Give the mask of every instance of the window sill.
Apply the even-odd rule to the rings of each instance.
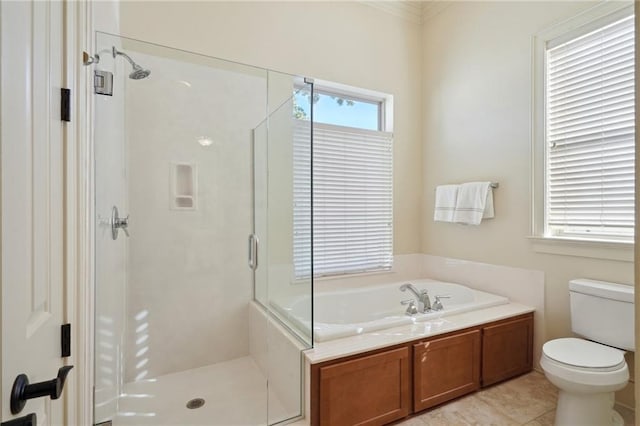
[[[395,274],[396,272],[393,267],[389,269],[384,269],[373,271],[361,272],[347,273],[331,275],[318,276],[314,278],[314,281],[322,281],[343,280],[353,278],[360,278],[373,276],[388,275]]]
[[[550,237],[531,236],[527,238],[531,241],[534,252],[542,253],[600,259],[630,262],[634,262],[634,244],[629,242],[599,241],[592,241],[566,238]]]
[[[370,277],[389,275],[393,275],[398,273],[393,265],[390,269],[379,270],[373,271],[361,272],[347,273],[331,275],[314,276],[314,282],[325,282],[351,280],[355,280]],[[302,279],[292,278],[290,284],[294,285],[305,284],[309,284],[310,280],[309,278]]]

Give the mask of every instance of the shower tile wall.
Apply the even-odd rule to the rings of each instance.
[[[136,61],[152,71],[150,79],[126,82],[126,118],[129,182],[129,203],[130,223],[126,339],[124,381],[128,382],[202,366],[247,355],[249,351],[248,304],[252,297],[252,277],[247,265],[247,237],[251,230],[251,161],[250,150],[251,132],[265,116],[266,97],[264,76],[237,73],[232,69],[215,69],[199,64],[131,52]],[[171,163],[185,163],[195,165],[196,188],[194,209],[171,209]],[[210,138],[212,145],[202,146],[197,140],[203,137]]]
[[[250,329],[250,355],[263,375],[269,379],[268,392],[268,416],[269,424],[273,424],[298,415],[303,402],[300,390],[303,371],[301,351],[306,348],[302,343],[291,336],[291,334],[269,316],[259,305],[254,303],[250,305],[249,311]]]

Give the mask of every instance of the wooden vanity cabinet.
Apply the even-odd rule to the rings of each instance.
[[[316,386],[313,390],[311,413],[312,425],[342,426],[363,425],[383,425],[407,416],[410,412],[411,399],[410,352],[408,346],[318,367],[312,366],[312,386],[315,381]]]
[[[443,337],[428,340],[413,345],[414,380],[413,393],[414,413],[480,389],[481,330],[473,330]]]
[[[531,371],[533,367],[533,313],[502,321],[483,327],[482,352],[482,387],[487,386],[510,378]]]
[[[514,317],[362,354],[311,365],[311,425],[345,426],[360,425],[384,425],[477,390],[482,387],[531,371],[533,363],[533,313]]]

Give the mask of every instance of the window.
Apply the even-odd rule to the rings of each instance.
[[[392,264],[392,134],[385,131],[385,99],[319,88],[316,83],[314,94],[313,155],[313,273],[317,276],[355,273],[390,269]],[[294,134],[294,266],[296,278],[308,277],[312,273],[309,248],[311,236],[310,223],[311,208],[308,197],[311,183],[309,179],[309,113],[304,107],[296,106],[294,112],[296,116]],[[310,101],[301,99],[296,105],[308,105]],[[300,92],[294,96],[305,96]]]
[[[544,236],[599,241],[632,241],[634,232],[634,156],[635,146],[634,113],[634,19],[631,11],[627,9],[606,16],[546,41],[545,45],[544,80]]]

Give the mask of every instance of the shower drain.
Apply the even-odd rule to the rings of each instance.
[[[186,407],[189,409],[196,409],[201,407],[205,404],[205,400],[201,398],[194,398],[196,399],[192,399],[187,402]]]

